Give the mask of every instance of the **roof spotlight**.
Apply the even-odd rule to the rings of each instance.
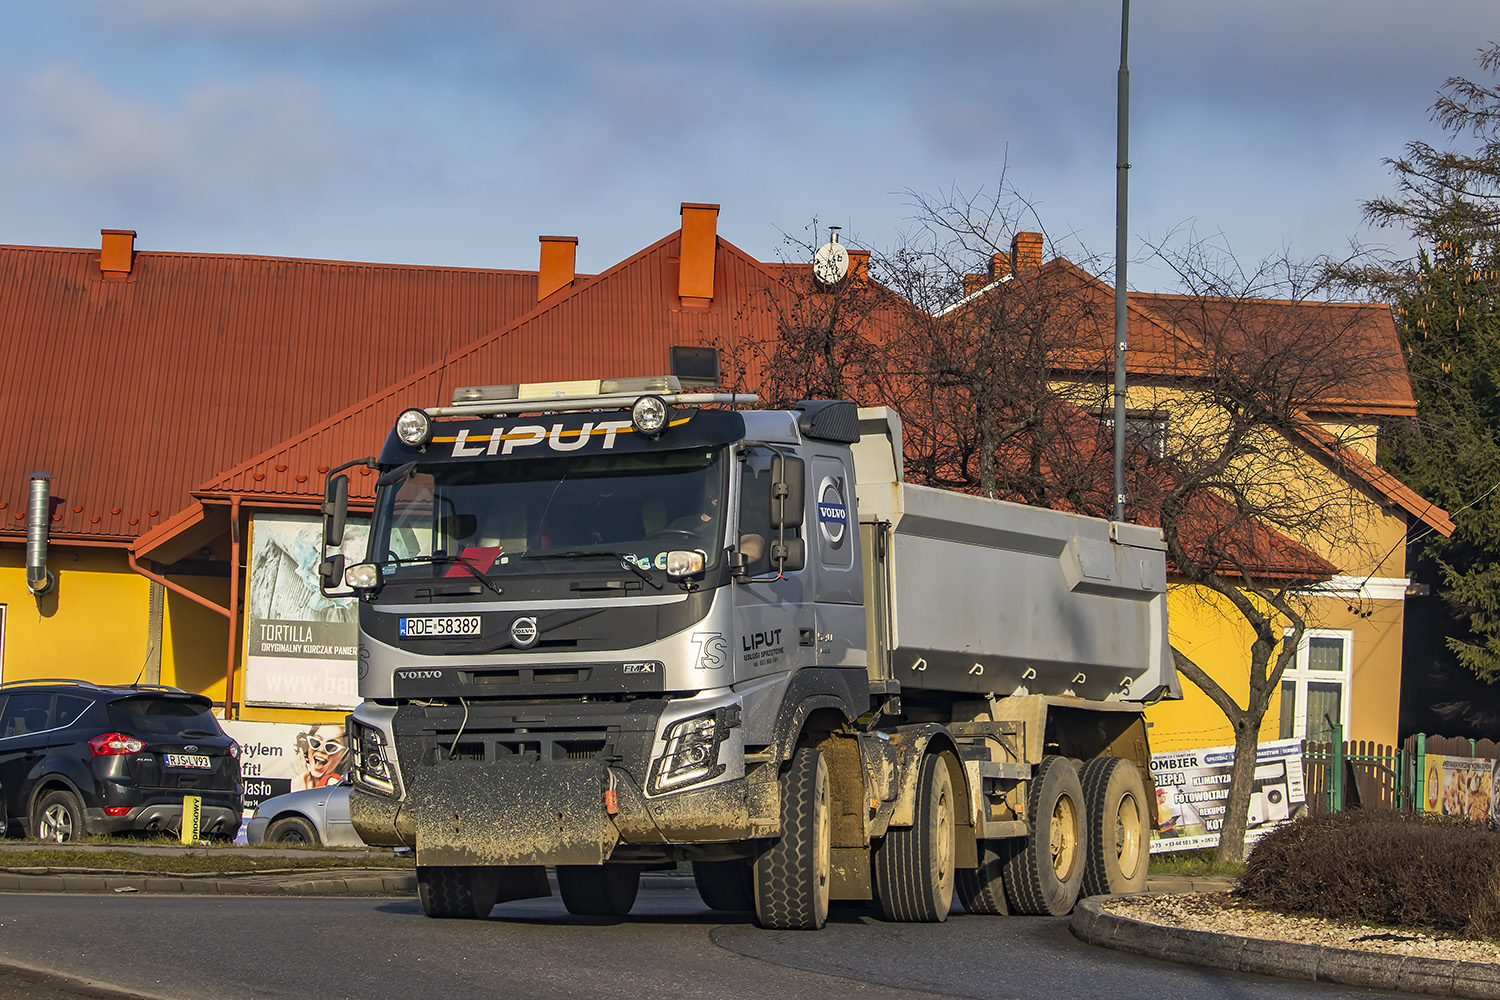
[[[632,406],[631,414],[634,427],[639,432],[653,438],[659,437],[666,428],[668,421],[668,407],[660,397],[653,395],[645,395],[638,398]]]
[[[403,411],[398,417],[395,427],[398,438],[405,444],[411,447],[421,447],[431,439],[431,420],[422,409],[411,408]]]

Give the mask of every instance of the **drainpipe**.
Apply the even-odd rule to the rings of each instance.
[[[240,499],[237,495],[231,498],[231,546],[230,557],[231,567],[229,609],[229,632],[226,674],[226,686],[224,707],[225,719],[235,719],[233,694],[235,673],[235,660],[239,645],[238,640],[240,616],[239,610],[241,545]]]
[[[40,470],[30,476],[30,495],[27,520],[26,575],[28,589],[38,598],[45,596],[54,590],[56,581],[54,574],[47,569],[48,521],[50,514],[50,475]]]

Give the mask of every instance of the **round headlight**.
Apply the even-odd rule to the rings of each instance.
[[[379,582],[379,571],[375,564],[366,562],[352,565],[345,570],[345,583],[348,587],[359,590],[371,589],[377,586]]]
[[[648,395],[636,399],[631,411],[633,425],[637,431],[652,437],[660,436],[667,424],[668,410],[666,404],[660,397]]]
[[[423,410],[414,408],[403,411],[398,417],[395,427],[398,438],[405,444],[412,447],[418,447],[424,445],[430,440],[431,432],[430,418]]]

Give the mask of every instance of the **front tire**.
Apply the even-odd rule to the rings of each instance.
[[[753,894],[757,923],[767,929],[816,930],[825,926],[829,908],[831,872],[831,807],[828,768],[817,747],[804,747],[797,749],[781,782],[781,836],[753,863]]]
[[[497,873],[490,869],[476,866],[427,866],[417,865],[418,898],[427,917],[448,919],[482,919],[487,917],[495,904],[499,889]]]
[[[1135,762],[1122,758],[1098,758],[1089,761],[1083,768],[1081,781],[1088,825],[1088,846],[1081,893],[1086,896],[1145,892],[1149,861],[1149,831],[1145,786]]]
[[[712,910],[736,912],[750,911],[755,908],[752,870],[750,862],[743,860],[727,860],[723,861],[696,861],[692,864],[694,880],[701,899]]]
[[[623,917],[630,912],[638,894],[641,870],[639,866],[615,863],[598,865],[558,865],[555,870],[560,894],[567,910],[573,915],[590,916]]]
[[[1046,756],[1040,763],[1028,789],[1027,808],[1032,829],[1022,845],[1014,849],[1006,861],[1003,881],[1011,909],[1019,914],[1060,916],[1072,911],[1080,891],[1087,850],[1084,798],[1078,772],[1069,760],[1059,756]]]
[[[955,825],[952,778],[942,755],[932,754],[924,758],[920,766],[917,803],[912,827],[890,829],[874,849],[872,863],[875,895],[886,920],[906,922],[945,922],[951,907],[954,890]]]
[[[85,836],[87,831],[81,804],[76,796],[65,790],[54,790],[43,795],[37,802],[33,810],[32,827],[37,839],[58,843],[75,841]]]

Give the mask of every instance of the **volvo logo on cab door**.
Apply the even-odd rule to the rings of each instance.
[[[848,510],[844,496],[844,482],[842,477],[824,477],[817,489],[817,513],[819,529],[831,549],[842,549],[848,536]]]

